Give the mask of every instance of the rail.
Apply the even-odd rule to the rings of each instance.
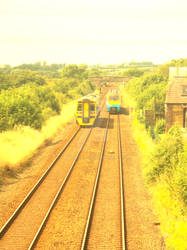
[[[120,120],[119,115],[118,113],[118,142],[119,142],[118,146],[119,150],[119,154],[120,172],[120,189],[121,207],[121,221],[122,245],[122,250],[123,250],[127,249],[126,240],[126,232],[125,215],[125,205],[124,190],[124,186],[123,169],[122,151],[121,142],[120,124]]]
[[[107,126],[106,129],[103,143],[102,150],[100,157],[98,170],[97,173],[95,182],[94,187],[90,204],[89,211],[86,224],[81,245],[81,250],[87,249],[86,248],[86,244],[88,237],[90,227],[91,223],[92,213],[93,215],[94,204],[96,197],[97,190],[98,186],[99,180],[101,169],[104,153],[106,142],[108,130],[109,123],[110,117],[110,113],[108,116]]]
[[[92,129],[93,128],[91,128],[85,140],[76,156],[66,176],[57,193],[53,201],[52,201],[51,205],[46,214],[46,215],[43,220],[41,224],[28,249],[29,250],[33,249],[37,242],[44,226],[47,221],[48,218],[53,208],[58,200],[59,197],[69,178],[74,167],[79,157],[79,156],[83,149],[91,133]]]
[[[3,226],[0,230],[0,239],[1,239],[11,225],[19,214],[24,207],[28,202],[34,193],[47,176],[55,164],[64,152],[75,137],[80,130],[80,128],[78,128],[74,134],[67,143],[57,156],[38,181],[33,187],[24,199],[13,213],[11,216]]]

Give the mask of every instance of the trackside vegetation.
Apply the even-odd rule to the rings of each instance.
[[[92,92],[95,88],[88,79],[87,65],[69,65],[63,67],[61,70],[61,77],[49,80],[49,79],[39,75],[39,74],[28,69],[21,69],[17,68],[7,73],[4,72],[0,73],[0,132],[12,129],[20,125],[29,126],[35,129],[40,129],[51,116],[59,115],[63,104],[88,93]]]
[[[152,107],[154,103],[153,96],[156,96],[157,100],[159,100],[158,111],[162,111],[164,108],[164,103],[167,86],[167,79],[161,71],[151,73],[145,73],[139,77],[135,77],[131,80],[130,80],[125,88],[124,101],[131,100],[131,108],[133,104],[133,126],[134,136],[138,143],[140,151],[142,163],[142,172],[147,187],[152,197],[155,211],[159,218],[160,228],[164,238],[167,250],[187,250],[187,164],[187,138],[183,131],[177,126],[172,127],[166,134],[165,131],[165,122],[164,118],[158,120],[155,128],[151,128],[142,115],[144,109]]]
[[[42,65],[37,63],[33,65],[28,65],[24,64],[14,68],[6,65],[0,69],[0,155],[0,184],[2,184],[6,176],[12,175],[28,158],[32,156],[34,151],[59,130],[64,124],[69,122],[73,119],[74,113],[74,100],[95,90],[95,86],[88,80],[89,71],[87,65],[56,65],[47,66],[46,64]]]

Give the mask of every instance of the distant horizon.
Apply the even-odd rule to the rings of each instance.
[[[63,64],[67,65],[74,64],[78,65],[85,64],[89,66],[93,66],[100,65],[100,66],[113,65],[128,64],[135,62],[133,63],[143,63],[150,62],[154,65],[160,65],[168,63],[171,63],[172,60],[176,60],[183,59],[187,58],[187,57],[182,57],[178,58],[174,58],[170,60],[161,62],[156,62],[152,60],[133,60],[133,59],[129,61],[124,61],[117,63],[111,63],[113,62],[102,64],[104,63],[97,63],[89,64],[85,62],[75,63],[77,62],[69,62],[71,63],[63,62],[49,62],[46,60],[39,60],[31,62],[23,62],[16,64],[12,64],[8,63],[0,64],[0,67],[3,67],[7,65],[13,67],[19,66],[25,64],[34,64],[39,63],[43,64],[46,63],[46,65],[59,64]]]

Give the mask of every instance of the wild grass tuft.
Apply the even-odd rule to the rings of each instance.
[[[69,122],[73,119],[74,115],[74,101],[63,106],[61,114],[57,116],[50,118],[42,128],[40,131],[34,129],[30,127],[18,127],[11,131],[2,132],[0,135],[0,184],[2,184],[5,177],[11,176],[15,178],[16,171],[26,165],[31,158],[34,153],[46,140],[50,140],[50,138],[54,135],[61,129],[62,129],[63,125]]]

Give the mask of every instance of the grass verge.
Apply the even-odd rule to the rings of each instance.
[[[62,129],[64,125],[72,121],[74,117],[74,107],[75,103],[74,101],[64,105],[61,114],[57,116],[51,117],[42,128],[40,131],[34,129],[30,127],[19,127],[11,131],[7,131],[0,134],[0,186],[5,182],[7,178],[12,177],[16,177],[17,173],[22,169],[26,166],[31,165],[33,155],[34,155],[38,148],[42,146],[45,142],[51,139],[58,131]]]

